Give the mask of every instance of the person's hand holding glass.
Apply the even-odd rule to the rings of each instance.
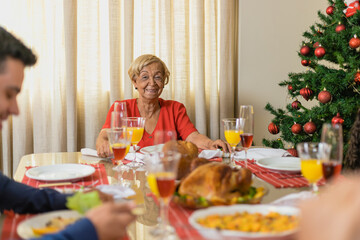
[[[342,168],[343,150],[343,136],[342,125],[338,124],[333,125],[329,123],[324,123],[322,127],[321,142],[329,144],[331,148],[330,156],[328,161],[323,161],[322,165],[323,171],[323,178],[327,181],[334,179],[340,174]]]
[[[243,128],[242,124],[244,123],[244,119],[236,118],[226,118],[222,120],[224,128],[224,133],[226,141],[229,143],[232,149],[231,158],[231,163],[234,167],[235,163],[234,159],[236,146],[240,143],[240,136],[243,132],[242,128]]]
[[[247,167],[247,152],[251,145],[252,145],[254,129],[254,113],[253,106],[249,105],[241,105],[240,108],[239,119],[243,119],[242,132],[240,135],[242,147],[244,148],[245,152],[245,167]]]
[[[328,161],[330,156],[331,146],[325,143],[318,143],[306,142],[297,144],[297,150],[300,157],[301,163],[301,173],[308,181],[312,186],[312,191],[317,194],[318,191],[317,182],[323,177],[322,164],[323,161]]]

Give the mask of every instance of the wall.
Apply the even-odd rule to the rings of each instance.
[[[312,25],[316,22],[320,22],[317,15],[318,10],[324,12],[328,6],[327,0],[256,0],[239,0],[239,49],[238,72],[238,104],[253,104],[255,113],[255,130],[254,141],[256,145],[262,145],[262,138],[278,138],[280,134],[274,136],[268,132],[267,127],[271,120],[273,115],[263,109],[268,101],[275,107],[284,109],[286,104],[293,101],[287,95],[287,88],[278,86],[278,83],[287,79],[288,72],[297,72],[307,70],[300,63],[300,59],[297,54],[304,39],[301,35]]]

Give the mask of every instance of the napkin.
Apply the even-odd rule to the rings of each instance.
[[[136,154],[136,160],[137,162],[141,162],[144,163],[143,159],[145,158],[145,155],[144,155],[140,153],[136,153],[129,152],[125,157],[126,160],[133,161],[135,157],[135,153]]]
[[[203,158],[208,159],[221,157],[223,156],[223,152],[219,149],[215,150],[205,150],[201,151],[199,155],[198,156],[199,158]]]
[[[290,153],[283,149],[263,148],[249,148],[247,154],[247,159],[252,159],[256,160],[264,158],[275,157],[292,157],[292,155]],[[245,159],[245,152],[244,150],[240,152],[237,152],[234,157],[236,159]]]
[[[81,154],[84,155],[98,157],[97,151],[93,149],[89,148],[82,148],[81,150]]]
[[[108,194],[113,195],[113,196],[115,200],[120,199],[126,198],[128,197],[136,194],[134,190],[128,187],[123,186],[119,185],[98,185],[96,188],[103,192]]]

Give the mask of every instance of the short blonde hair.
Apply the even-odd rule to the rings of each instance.
[[[154,55],[150,54],[145,54],[136,58],[131,64],[129,68],[128,73],[129,76],[132,81],[135,81],[136,79],[140,74],[140,72],[144,67],[149,65],[153,63],[160,63],[162,67],[162,71],[164,80],[164,85],[168,84],[169,80],[169,77],[170,73],[166,65],[161,59]]]

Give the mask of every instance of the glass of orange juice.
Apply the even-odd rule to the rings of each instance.
[[[241,124],[243,124],[243,119],[239,118],[226,118],[222,120],[224,128],[224,133],[226,141],[229,143],[232,148],[231,161],[233,165],[235,164],[234,159],[236,146],[240,143],[240,136],[243,132],[242,129]]]
[[[312,192],[318,192],[317,182],[323,177],[322,164],[323,161],[328,161],[330,156],[331,149],[331,145],[324,143],[318,143],[306,142],[297,144],[297,149],[299,156],[301,160],[301,170],[302,174],[308,181],[312,186]]]
[[[127,131],[132,133],[131,143],[134,149],[134,155],[135,155],[134,159],[130,164],[129,162],[128,166],[135,169],[141,166],[143,164],[141,163],[136,161],[136,155],[137,145],[140,141],[142,138],[144,132],[145,122],[146,119],[142,117],[129,117],[123,119],[127,128]]]

